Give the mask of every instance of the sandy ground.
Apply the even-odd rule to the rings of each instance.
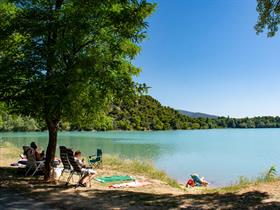
[[[0,197],[0,209],[90,209],[280,209],[280,181],[271,183],[267,183],[251,186],[233,193],[210,192],[203,190],[192,190],[188,191],[181,189],[174,188],[160,181],[149,179],[143,176],[137,176],[136,179],[152,182],[147,186],[136,188],[112,189],[108,187],[108,184],[103,184],[93,181],[91,188],[76,188],[72,185],[66,186],[63,180],[59,182],[47,184],[43,182],[42,176],[28,177],[23,177],[23,171],[13,168],[7,166],[7,160],[0,159]],[[98,170],[99,175],[123,174],[121,172]],[[3,158],[3,154],[7,155],[2,147],[0,153],[0,157]]]

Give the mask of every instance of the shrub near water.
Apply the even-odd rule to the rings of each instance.
[[[277,171],[275,166],[271,166],[265,173],[255,179],[253,179],[251,180],[245,177],[244,176],[240,177],[239,181],[237,185],[243,186],[251,184],[254,184],[263,183],[276,181],[279,177],[277,177]]]
[[[274,181],[280,177],[277,177],[277,171],[275,166],[271,166],[269,170],[257,179],[256,182],[270,182]]]
[[[152,179],[156,179],[164,182],[173,187],[180,188],[180,185],[173,179],[172,179],[164,172],[155,168],[152,164],[142,161],[137,160],[133,160],[123,159],[118,156],[114,156],[106,155],[104,157],[104,167],[108,167],[113,170],[130,173],[137,175],[141,175],[146,176]]]
[[[254,179],[250,179],[246,177],[242,176],[241,176],[236,184],[218,189],[219,188],[215,189],[209,190],[207,191],[230,192],[235,192],[251,185],[257,185],[257,184],[273,182],[279,180],[279,178],[277,175],[277,171],[275,166],[271,166],[267,172],[266,172],[262,175]]]

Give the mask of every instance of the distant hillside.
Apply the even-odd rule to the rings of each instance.
[[[184,115],[194,118],[206,118],[213,119],[217,119],[219,116],[207,114],[198,112],[193,112],[182,110],[177,110],[178,112]]]
[[[70,122],[64,121],[59,124],[61,130],[165,130],[180,129],[184,130],[189,129],[202,129],[225,128],[280,128],[280,117],[264,117],[244,118],[238,119],[226,117],[218,117],[218,116],[201,113],[197,113],[180,110],[175,110],[169,107],[162,106],[160,102],[148,95],[147,95],[115,101],[111,106],[108,106],[108,110],[92,115],[85,115]],[[44,121],[39,119],[36,120],[32,118],[9,113],[9,111],[6,105],[0,102],[0,131],[29,131],[46,130],[46,126]]]
[[[182,129],[192,129],[192,127],[195,122],[187,116],[181,114],[177,111],[169,107],[161,106],[160,102],[150,96],[146,95],[145,96],[141,96],[134,100],[123,101],[122,103],[116,103],[113,109],[109,112],[109,116],[113,119],[113,129],[128,130],[159,130]],[[198,126],[196,124],[193,126]]]

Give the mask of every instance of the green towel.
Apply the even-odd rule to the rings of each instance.
[[[109,177],[102,177],[96,178],[96,180],[102,183],[116,182],[119,181],[129,181],[134,180],[132,181],[136,180],[132,177],[130,176],[111,176]]]

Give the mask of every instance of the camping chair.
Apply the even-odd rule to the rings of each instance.
[[[88,161],[91,166],[95,168],[100,168],[98,167],[102,166],[102,151],[101,149],[97,149],[97,151],[96,155],[93,155],[89,156]]]
[[[25,176],[27,176],[27,175],[30,171],[31,170],[33,169],[34,171],[31,176],[34,176],[37,171],[41,170],[44,166],[44,161],[36,161],[35,157],[35,153],[34,149],[31,149],[33,148],[27,146],[23,146],[24,153],[26,154],[27,159],[27,163],[26,167],[27,171],[26,170]]]
[[[77,163],[74,158],[74,153],[71,149],[67,149],[67,155],[69,162],[71,165],[73,169],[70,172],[70,174],[67,181],[66,185],[68,185],[70,180],[73,176],[75,174],[79,176],[80,177],[76,185],[77,188],[78,184],[84,175],[85,173],[86,172],[82,170],[82,169]],[[91,180],[89,180],[90,186],[91,188]]]
[[[69,174],[72,170],[72,169],[71,165],[68,159],[68,157],[67,148],[65,146],[61,146],[59,147],[60,151],[60,158],[63,165],[63,171],[62,169],[61,176],[60,174],[58,181],[60,178],[61,177],[62,177],[64,172],[69,172]],[[70,177],[70,174],[69,175]]]

